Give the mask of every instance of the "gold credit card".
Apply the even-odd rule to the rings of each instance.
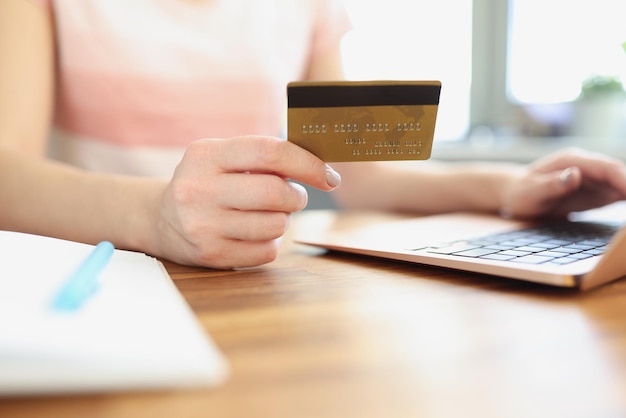
[[[288,140],[308,150],[326,162],[410,160],[425,160],[430,158],[441,87],[441,81],[334,81],[330,82],[293,82],[288,84]]]

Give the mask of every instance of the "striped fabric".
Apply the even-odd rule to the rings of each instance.
[[[349,27],[343,7],[330,0],[37,0],[55,18],[59,69],[55,126],[53,135],[54,155],[61,160],[92,170],[169,177],[188,143],[198,138],[261,134],[279,136],[283,130],[286,82],[304,78],[307,63],[317,54],[323,54]]]

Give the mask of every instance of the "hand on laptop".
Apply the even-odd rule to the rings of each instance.
[[[502,215],[518,218],[541,217],[562,217],[573,211],[587,210],[626,199],[626,165],[619,160],[606,155],[575,149],[567,149],[549,155],[534,162],[518,176],[514,178],[504,193]]]

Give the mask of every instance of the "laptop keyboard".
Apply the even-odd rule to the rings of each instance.
[[[530,228],[507,232],[488,235],[475,239],[451,242],[425,248],[427,252],[492,260],[509,261],[530,264],[567,264],[603,254],[612,236],[616,233],[620,226],[616,224],[562,221]]]

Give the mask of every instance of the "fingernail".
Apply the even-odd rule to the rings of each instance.
[[[338,187],[339,186],[341,182],[341,178],[340,174],[333,169],[333,168],[328,165],[326,165],[326,172],[325,170],[327,184],[334,188]]]
[[[565,169],[561,172],[559,176],[560,180],[563,184],[568,184],[571,180],[573,173],[573,169],[574,168],[570,167]]]

